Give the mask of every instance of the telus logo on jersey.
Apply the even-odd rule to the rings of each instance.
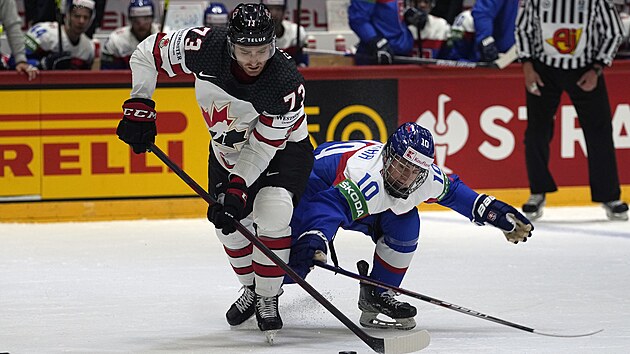
[[[353,181],[349,179],[345,179],[335,186],[342,194],[348,202],[352,215],[353,221],[369,215],[367,202],[364,197],[359,188]]]

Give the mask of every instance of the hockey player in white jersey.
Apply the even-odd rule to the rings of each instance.
[[[130,69],[129,62],[131,56],[138,44],[152,34],[159,32],[158,24],[154,23],[155,8],[151,0],[131,0],[128,9],[128,18],[131,24],[127,26],[121,27],[112,32],[102,49],[101,62],[101,69]]]
[[[424,58],[445,58],[448,53],[447,42],[450,31],[450,26],[445,19],[431,15],[430,13],[435,4],[435,0],[406,0],[406,9],[403,16],[407,25],[414,38],[413,55]]]
[[[239,325],[255,313],[260,330],[268,332],[269,337],[283,326],[277,303],[285,273],[237,231],[233,220],[239,220],[269,248],[287,263],[289,258],[291,241],[290,221],[294,207],[304,190],[313,162],[312,146],[308,136],[306,116],[304,112],[304,80],[289,56],[276,49],[273,22],[267,8],[262,4],[239,4],[233,11],[227,28],[215,27],[188,28],[169,33],[153,34],[140,44],[130,59],[133,76],[131,98],[123,104],[124,116],[116,130],[119,138],[132,146],[135,153],[144,153],[156,137],[155,103],[151,98],[155,90],[158,71],[169,75],[194,74],[196,97],[211,136],[209,164],[209,193],[221,202],[208,207],[208,219],[214,223],[231,265],[243,288],[243,293],[227,312],[226,317],[229,325]]]
[[[513,207],[491,196],[477,193],[464,184],[457,175],[447,175],[434,163],[434,144],[431,132],[415,123],[405,123],[393,133],[386,144],[374,141],[331,142],[320,145],[315,151],[315,163],[306,189],[291,222],[293,241],[289,265],[300,275],[306,276],[313,266],[313,259],[326,260],[327,244],[332,242],[339,227],[360,232],[371,237],[376,246],[373,256],[373,268],[369,277],[396,287],[400,285],[416,250],[420,234],[420,219],[417,206],[422,203],[436,203],[454,210],[478,225],[490,224],[500,229],[509,242],[517,243],[530,237],[533,226],[528,219]],[[394,293],[372,285],[362,284],[358,304],[361,311],[360,324],[366,327],[381,328],[411,329],[415,327],[416,308],[394,298]],[[376,318],[380,313],[390,317],[393,321]]]
[[[307,66],[309,61],[308,59],[308,55],[303,52],[298,58],[298,50],[299,46],[304,47],[306,42],[307,33],[304,27],[300,25],[299,32],[299,45],[297,40],[298,32],[298,25],[295,23],[285,19],[285,14],[287,5],[285,0],[261,0],[261,3],[265,4],[269,9],[275,24],[276,44],[279,49],[281,49],[291,55],[295,60],[298,65]]]
[[[61,33],[62,49],[59,45],[59,26],[57,22],[42,22],[36,24],[28,30],[25,36],[26,54],[30,64],[44,70],[90,70],[94,57],[95,50],[93,42],[84,34],[95,17],[95,2],[91,0],[67,0],[67,8],[65,16],[65,24],[62,28]]]

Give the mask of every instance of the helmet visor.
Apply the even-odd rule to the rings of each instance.
[[[248,46],[236,44],[232,43],[228,38],[229,43],[230,53],[231,57],[241,64],[246,63],[263,63],[270,59],[274,55],[275,51],[275,39],[270,43],[264,44],[257,46]]]
[[[406,199],[409,195],[420,187],[427,178],[429,171],[417,165],[397,154],[393,153],[385,160],[385,165],[383,171],[383,176],[386,190],[392,197]]]

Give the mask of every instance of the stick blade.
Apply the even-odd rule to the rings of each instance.
[[[507,52],[502,55],[496,60],[494,62],[497,68],[502,69],[506,67],[516,60],[517,58],[517,54],[516,45],[513,45]]]
[[[388,354],[401,354],[417,352],[429,346],[430,342],[430,333],[426,330],[421,330],[407,335],[406,335],[389,338],[384,338],[384,349],[383,353]]]
[[[562,333],[556,333],[544,332],[537,330],[535,330],[531,333],[533,333],[545,336],[555,337],[568,338],[583,337],[590,336],[594,335],[603,331],[605,329],[598,329],[600,330],[591,331],[589,332],[569,334],[571,333],[564,334]]]

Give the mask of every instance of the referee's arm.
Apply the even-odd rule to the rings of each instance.
[[[538,29],[534,27],[533,15],[533,0],[524,0],[523,9],[519,13],[516,20],[515,33],[515,38],[519,60],[522,61],[527,61],[532,60],[535,52],[534,46],[535,46],[535,34]]]
[[[623,39],[623,29],[619,15],[610,1],[598,1],[598,6],[596,10],[596,26],[597,36],[602,39],[600,40],[601,45],[595,57],[595,62],[605,65],[610,66],[617,51],[617,50]]]

